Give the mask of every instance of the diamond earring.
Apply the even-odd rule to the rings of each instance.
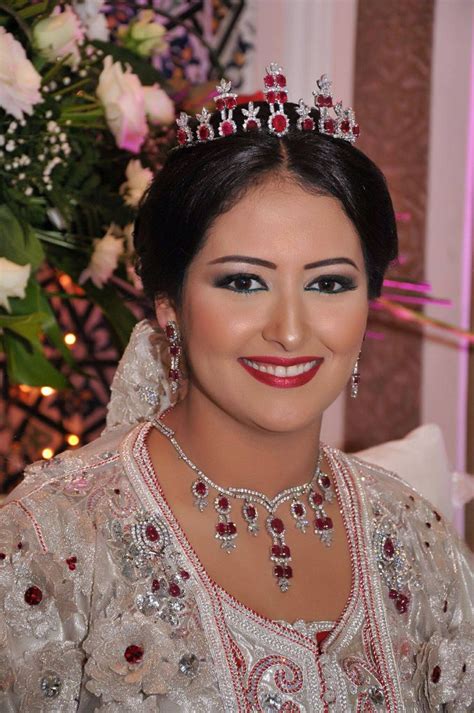
[[[175,321],[169,320],[166,325],[165,332],[169,341],[170,367],[168,375],[171,386],[171,390],[173,394],[178,391],[181,374],[179,364],[180,358],[182,351],[179,328]]]
[[[354,366],[351,378],[351,398],[357,398],[360,381],[359,363],[360,357],[360,352],[359,355]]]

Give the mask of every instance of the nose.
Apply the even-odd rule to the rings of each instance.
[[[302,303],[301,298],[296,295],[285,292],[275,299],[272,303],[266,316],[262,334],[265,341],[279,344],[284,350],[289,352],[296,351],[301,348],[306,343],[307,339],[309,326],[305,316],[304,307]]]

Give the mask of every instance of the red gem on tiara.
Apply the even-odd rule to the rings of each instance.
[[[267,74],[264,78],[264,83],[265,87],[273,87],[275,84],[275,78],[273,75],[269,74]]]
[[[201,125],[198,129],[198,136],[201,141],[207,141],[209,138],[210,133],[209,128],[209,127],[205,125]]]
[[[183,129],[179,128],[177,132],[177,137],[179,145],[183,145],[187,142],[188,138],[186,133]]]
[[[286,78],[283,74],[279,73],[275,76],[276,84],[280,87],[286,87]]]
[[[277,94],[275,91],[268,91],[266,94],[266,99],[268,103],[275,103]]]
[[[316,105],[322,107],[327,107],[329,108],[333,106],[332,100],[331,96],[326,97],[322,95],[318,95],[316,99]]]
[[[224,120],[219,126],[219,133],[223,136],[228,136],[236,132],[236,126],[234,122],[229,120]]]
[[[279,101],[280,103],[284,103],[288,101],[288,96],[286,91],[279,91],[281,92],[277,92],[277,97],[276,95],[277,101]]]
[[[325,133],[329,134],[333,134],[335,131],[336,125],[334,120],[330,117],[324,120],[324,125]]]
[[[188,126],[189,116],[185,112],[181,112],[177,120],[178,129],[177,133],[177,137],[178,143],[182,146],[186,144],[191,143],[193,139],[191,130]]]
[[[275,132],[282,133],[286,130],[288,125],[288,121],[286,116],[282,114],[275,114],[272,118],[271,122]]]
[[[226,108],[226,103],[225,99],[221,98],[218,98],[215,100],[215,104],[218,111],[221,111]]]
[[[243,126],[244,131],[254,130],[258,130],[261,126],[261,121],[257,117],[260,110],[260,106],[255,108],[253,102],[249,102],[247,109],[243,107],[242,110],[242,114],[246,117]]]
[[[350,125],[348,120],[343,120],[345,121],[341,122],[340,129],[343,133],[348,133],[350,130]]]
[[[214,139],[214,130],[210,124],[211,115],[207,109],[204,107],[200,115],[199,113],[197,116],[198,121],[200,122],[197,129],[197,135],[198,141],[203,142]]]

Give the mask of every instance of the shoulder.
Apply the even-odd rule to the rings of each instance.
[[[468,577],[472,577],[472,555],[465,544],[458,536],[448,518],[441,512],[425,497],[398,475],[393,472],[349,454],[338,451],[340,457],[351,471],[366,499],[370,513],[374,542],[382,547],[387,537],[405,549],[415,569],[423,572],[425,577],[433,575],[439,583],[441,574],[446,581],[453,576],[459,576],[461,569]]]
[[[94,522],[100,493],[123,478],[120,456],[120,446],[126,436],[133,429],[129,426],[124,429],[115,429],[80,449],[66,451],[48,461],[40,461],[32,464],[25,469],[23,481],[6,497],[0,509],[0,551],[7,555],[15,551],[21,541],[29,540],[28,547],[44,551],[70,549],[76,540],[89,541],[93,538]]]

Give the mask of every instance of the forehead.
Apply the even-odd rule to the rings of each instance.
[[[293,181],[271,178],[249,191],[227,212],[217,217],[208,233],[207,239],[200,256],[202,260],[233,253],[249,255],[297,264],[342,255],[355,259],[362,267],[363,257],[358,233],[337,199],[331,196],[316,195],[305,190]]]

